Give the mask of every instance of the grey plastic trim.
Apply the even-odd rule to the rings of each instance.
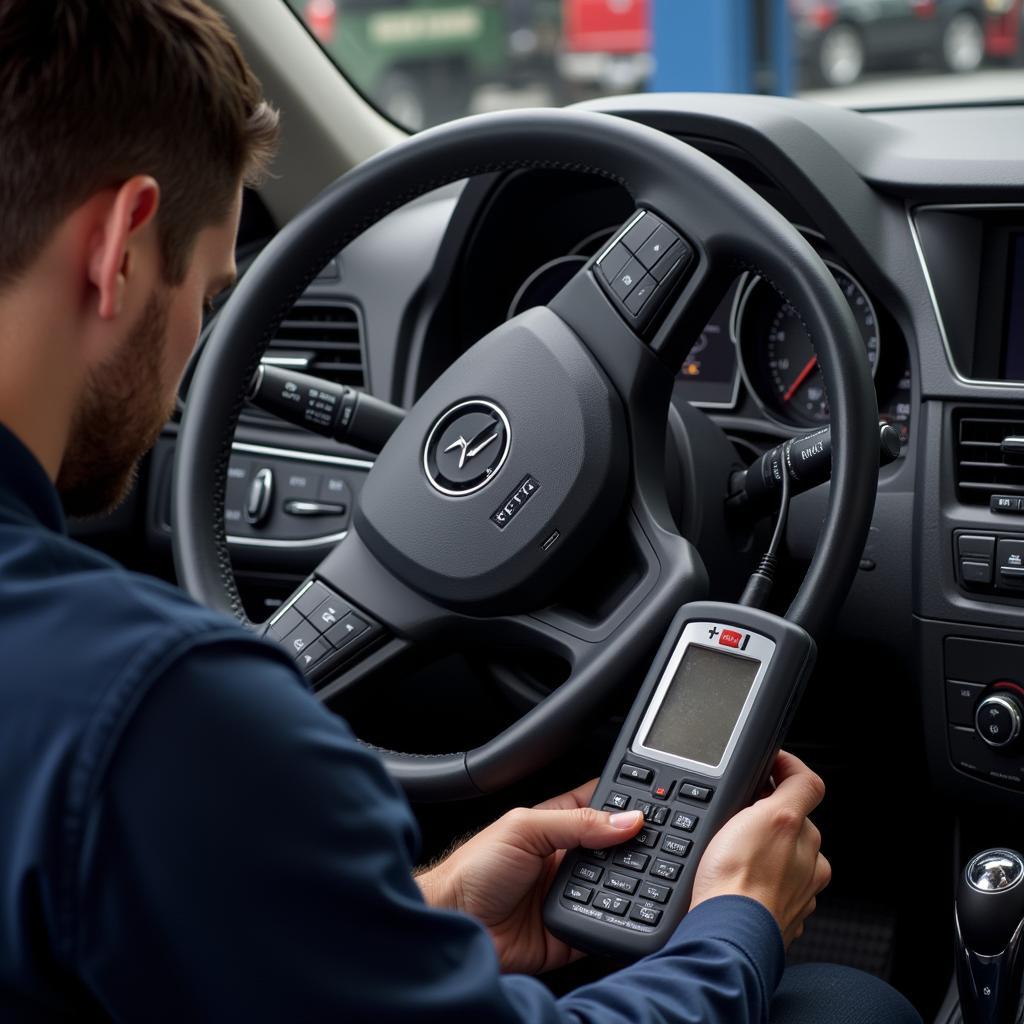
[[[920,212],[935,210],[956,212],[969,210],[1002,209],[1012,209],[1024,212],[1024,203],[950,203],[948,204],[923,204],[915,206],[907,205],[906,213],[913,242],[920,264],[950,370],[959,383],[969,386],[973,385],[1000,388],[1020,392],[1024,387],[1024,383],[1001,380],[983,379],[967,377],[960,373],[953,357],[946,329],[921,243],[915,218]]]

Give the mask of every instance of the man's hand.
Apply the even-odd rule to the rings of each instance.
[[[805,919],[814,911],[816,896],[831,880],[831,867],[820,851],[821,835],[807,817],[824,797],[824,782],[794,755],[780,751],[772,772],[778,788],[732,818],[714,837],[701,860],[694,882],[691,908],[716,896],[728,894],[748,896],[763,904],[778,922],[786,947],[802,934]]]
[[[545,895],[566,848],[603,848],[624,842],[638,832],[644,821],[639,811],[611,814],[588,807],[597,780],[593,781],[531,809],[520,808],[510,811],[450,854],[446,859],[416,878],[426,900],[432,906],[461,910],[477,918],[487,927],[495,944],[503,971],[535,974],[567,964],[582,955],[550,934],[543,925],[542,911]]]

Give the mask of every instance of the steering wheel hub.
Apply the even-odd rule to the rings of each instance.
[[[550,596],[621,510],[627,493],[628,461],[625,416],[615,389],[578,337],[548,308],[535,308],[498,327],[457,360],[424,395],[383,449],[363,488],[354,527],[372,552],[390,571],[417,590],[451,607],[522,608]],[[528,485],[529,505],[523,502],[522,486]],[[512,503],[513,514],[501,514]]]

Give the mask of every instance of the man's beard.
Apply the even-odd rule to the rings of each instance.
[[[173,410],[174,398],[164,396],[162,373],[169,300],[157,293],[150,300],[122,349],[109,363],[92,370],[73,423],[69,442],[56,482],[67,514],[80,518],[110,512],[126,498],[135,482],[139,460],[154,444]]]

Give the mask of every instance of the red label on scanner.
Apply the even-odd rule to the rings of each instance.
[[[738,648],[742,642],[743,636],[741,633],[728,629],[722,631],[718,644],[734,648]]]

